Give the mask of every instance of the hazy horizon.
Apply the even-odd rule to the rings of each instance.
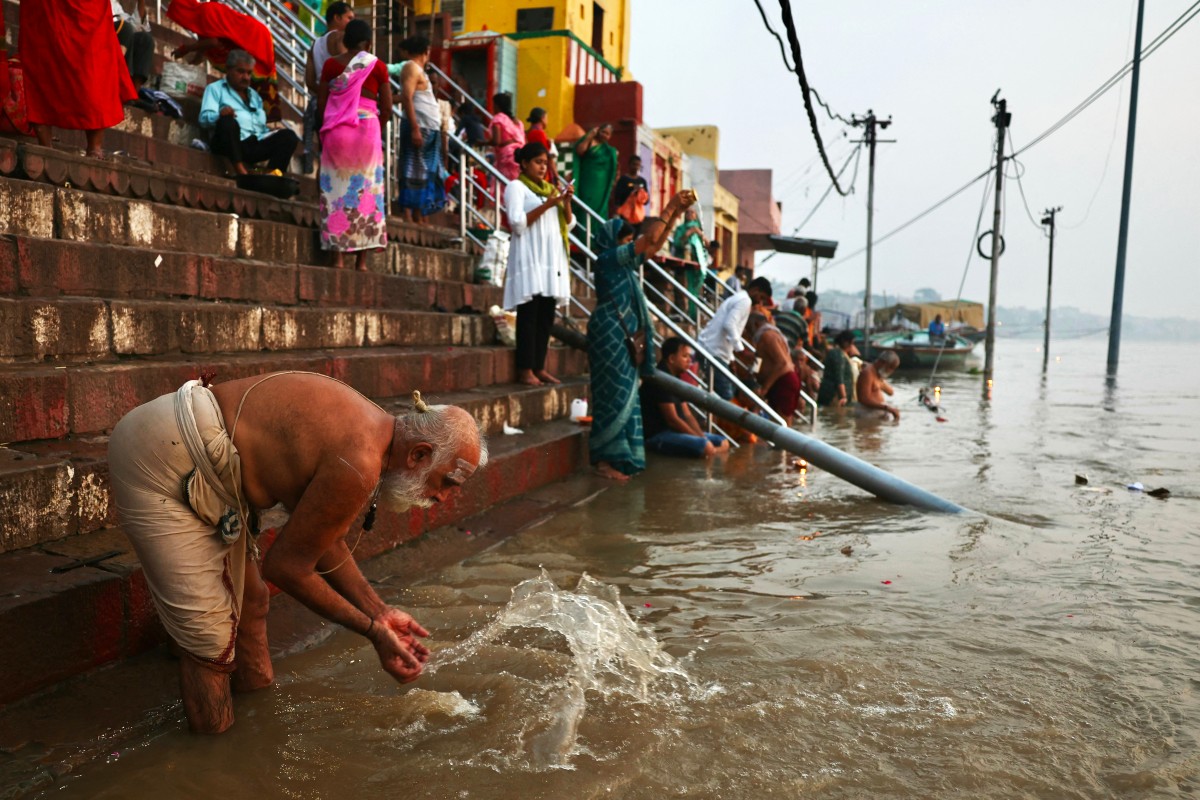
[[[877,146],[875,233],[877,239],[956,189],[990,165],[995,136],[989,99],[999,87],[1013,115],[1011,135],[1018,149],[1059,119],[1131,58],[1136,0],[986,5],[948,2],[885,4],[849,0],[831,6],[793,4],[807,77],[826,102],[843,117],[873,111],[895,123],[879,137],[898,141]],[[775,198],[783,203],[782,233],[791,234],[830,183],[819,162],[796,78],[783,67],[777,43],[766,31],[752,0],[656,0],[632,4],[631,76],[644,84],[644,121],[655,128],[700,123],[720,126],[720,168],[772,168]],[[1126,315],[1200,319],[1200,279],[1191,264],[1200,250],[1200,164],[1192,153],[1200,122],[1194,83],[1200,62],[1200,19],[1190,22],[1142,64],[1124,305]],[[1105,315],[1111,310],[1130,82],[1128,77],[1058,132],[1022,156],[1024,191],[1036,221],[1048,206],[1063,206],[1055,250],[1054,302]],[[928,285],[950,299],[957,295],[983,194],[982,180],[926,218],[874,248],[873,291],[906,294]],[[1045,307],[1047,238],[1025,212],[1015,179],[1005,181],[1005,252],[1000,264],[997,305]],[[864,148],[855,193],[845,199],[833,194],[798,235],[838,240],[841,258],[865,246],[867,162]],[[817,107],[820,128],[835,170],[846,160],[862,132],[831,120]],[[820,288],[861,291],[866,259],[861,255],[820,273]],[[1162,0],[1146,6],[1143,48],[1191,4],[1186,0]],[[762,268],[767,277],[793,280],[809,273],[810,259],[780,255]],[[972,256],[963,297],[986,303],[989,264]],[[778,3],[763,0],[772,25],[783,35]],[[990,196],[981,231],[991,227]]]

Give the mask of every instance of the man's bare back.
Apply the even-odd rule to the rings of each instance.
[[[859,405],[868,409],[875,409],[891,415],[898,421],[900,414],[899,409],[887,403],[884,398],[884,394],[891,396],[894,390],[880,372],[881,367],[886,369],[890,364],[881,364],[885,360],[881,358],[872,363],[864,365],[860,371],[856,387],[856,395]]]
[[[379,478],[394,431],[394,418],[351,387],[325,376],[308,373],[276,373],[217,384],[211,387],[242,459],[243,486],[249,503],[260,510],[281,503],[291,512],[322,469],[340,469],[358,479],[341,481],[350,493],[342,502],[365,504]]]

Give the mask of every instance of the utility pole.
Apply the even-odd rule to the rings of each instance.
[[[1007,112],[1007,101],[999,98],[999,88],[990,101],[997,110],[992,119],[997,131],[996,163],[995,172],[995,200],[992,229],[990,278],[988,311],[985,344],[984,397],[989,397],[993,379],[997,292],[998,266],[1003,249],[1003,242],[1001,234],[1001,212],[1003,179],[1004,145],[1006,130],[1011,122],[1011,113]]]
[[[1049,350],[1051,321],[1051,302],[1053,271],[1054,243],[1056,230],[1056,214],[1062,210],[1061,206],[1045,210],[1041,224],[1049,226],[1049,251],[1046,310],[1044,325],[1043,366],[1043,372],[1047,371]]]
[[[1114,379],[1118,368],[1123,307],[1123,293],[1133,167],[1142,41],[1144,0],[1139,0],[1138,5],[1132,73],[1125,160],[1125,168],[1113,297],[1108,347],[1107,372],[1109,380]]]
[[[865,127],[864,139],[860,141],[868,145],[869,153],[869,176],[868,180],[866,270],[864,304],[865,315],[864,324],[864,345],[862,355],[864,359],[870,358],[870,339],[873,325],[872,292],[873,220],[873,207],[876,145],[878,142],[876,128],[885,129],[893,123],[890,116],[885,120],[879,120],[870,108],[865,118],[852,117],[851,124],[856,127]],[[882,140],[887,144],[896,140]]]

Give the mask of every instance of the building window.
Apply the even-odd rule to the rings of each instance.
[[[463,28],[463,12],[464,0],[441,0],[440,9],[443,13],[449,14],[451,18],[451,30],[456,33],[462,32]]]
[[[535,8],[518,9],[517,14],[517,32],[549,31],[553,29],[553,7],[539,7]]]
[[[593,2],[593,15],[592,36],[591,47],[603,56],[604,52],[604,8],[597,2]]]

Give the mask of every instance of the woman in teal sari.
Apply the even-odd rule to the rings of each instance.
[[[639,370],[652,373],[655,368],[653,329],[640,282],[638,267],[645,258],[659,251],[681,212],[695,202],[695,193],[684,191],[672,198],[665,209],[669,219],[647,218],[643,223],[641,236],[634,242],[629,224],[619,218],[608,220],[595,235],[596,250],[599,254],[594,268],[597,304],[588,324],[588,343],[593,421],[589,442],[590,461],[601,476],[623,482],[646,467],[638,388]],[[640,367],[635,365],[625,339],[644,333],[645,355]]]

